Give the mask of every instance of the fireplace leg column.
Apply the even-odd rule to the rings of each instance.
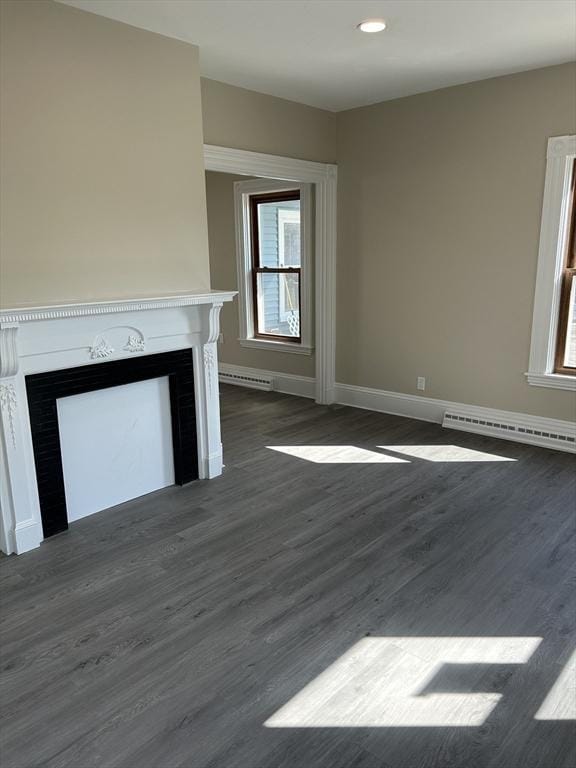
[[[194,348],[194,359],[198,454],[200,479],[208,479],[221,475],[223,467],[220,425],[220,413],[218,375],[216,343],[212,342]]]
[[[0,378],[0,549],[7,554],[15,553],[19,554],[38,547],[43,539],[43,535],[34,467],[34,461],[24,376],[20,374]]]
[[[196,406],[198,459],[200,479],[209,479],[221,475],[223,467],[221,435],[217,353],[217,341],[219,333],[219,319],[222,302],[215,302],[211,305],[201,306],[203,332],[201,344],[193,347]]]

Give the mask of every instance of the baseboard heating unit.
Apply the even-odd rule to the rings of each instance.
[[[567,428],[557,429],[541,428],[533,424],[484,418],[456,411],[446,411],[442,423],[443,427],[489,435],[505,439],[527,443],[533,442],[551,448],[576,453],[576,425],[573,429]]]
[[[265,375],[258,375],[244,374],[229,372],[219,372],[219,378],[220,382],[230,384],[237,385],[267,391],[273,391],[273,378]]]

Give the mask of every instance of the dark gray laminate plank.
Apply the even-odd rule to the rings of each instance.
[[[576,489],[573,456],[442,429],[437,425],[239,388],[222,387],[222,417],[226,470],[222,478],[159,492],[82,520],[29,555],[0,559],[1,619],[1,757],[3,767],[93,768],[573,768],[576,764],[574,721],[534,719],[574,648],[576,605]],[[264,727],[267,720],[364,638],[435,638],[541,637],[538,648],[526,664],[463,665],[440,670],[430,685],[455,691],[499,693],[501,699],[482,725],[470,727]],[[378,452],[378,445],[454,445],[516,459],[512,462],[444,463],[412,458],[405,464],[316,464],[271,450],[274,445],[351,445]],[[351,695],[362,702],[361,683]]]

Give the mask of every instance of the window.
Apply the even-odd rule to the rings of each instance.
[[[242,345],[310,354],[311,346],[309,251],[310,213],[309,185],[259,180],[235,183],[239,281],[240,341]]]
[[[576,136],[552,137],[548,143],[547,161],[533,320],[529,370],[527,374],[528,381],[531,385],[576,390],[576,223],[575,187],[576,183]]]
[[[558,335],[556,348],[555,373],[576,375],[576,234],[576,209],[575,202],[576,160],[572,166],[572,180],[568,205],[568,233],[561,279],[559,320],[558,325]]]
[[[300,310],[301,251],[300,246],[300,191],[296,190],[250,196],[252,272],[255,327],[253,332],[256,338],[272,338],[287,342],[300,342],[301,315]]]

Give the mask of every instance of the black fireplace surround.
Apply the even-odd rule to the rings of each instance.
[[[63,469],[58,423],[57,399],[101,389],[167,376],[169,384],[175,480],[176,484],[183,485],[198,478],[198,469],[193,361],[191,349],[175,351],[89,365],[26,376],[26,383],[39,498],[44,536],[48,537],[68,529],[68,524]]]

